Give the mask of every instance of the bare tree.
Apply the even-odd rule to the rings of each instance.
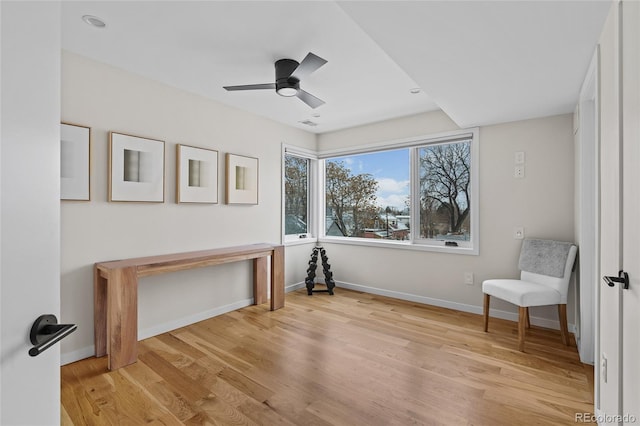
[[[287,155],[285,157],[285,234],[294,234],[307,232],[307,228],[308,183],[308,159]]]
[[[360,236],[366,227],[371,226],[377,214],[378,208],[375,203],[378,184],[371,174],[352,175],[351,170],[340,161],[326,161],[326,205],[332,210],[337,227],[344,236]]]
[[[433,237],[436,232],[435,227],[436,217],[441,213],[446,214],[448,225],[448,232],[456,233],[460,232],[470,212],[470,186],[471,146],[469,141],[463,142],[434,145],[419,149],[420,160],[421,222],[421,230],[424,236]]]

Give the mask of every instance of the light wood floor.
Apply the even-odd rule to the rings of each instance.
[[[145,340],[139,343],[139,362],[111,373],[106,371],[106,358],[90,358],[62,367],[62,425],[215,424],[310,425],[407,425],[411,424],[478,425],[546,425],[575,424],[575,413],[593,412],[593,368],[580,363],[575,347],[561,345],[559,332],[534,327],[528,331],[525,354],[517,351],[517,324],[492,318],[488,333],[484,333],[481,316],[336,288],[336,295],[318,294],[308,297],[305,289],[287,294],[285,308],[271,313],[266,305],[248,307]]]

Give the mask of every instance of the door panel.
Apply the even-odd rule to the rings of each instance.
[[[0,148],[0,231],[2,235],[0,251],[0,425],[52,425],[60,422],[60,350],[59,343],[34,358],[29,356],[29,333],[32,323],[42,314],[54,314],[60,318],[60,218],[59,162],[60,151],[60,4],[56,2],[0,2],[1,75]]]
[[[634,1],[622,2],[622,104],[623,196],[623,265],[630,278],[629,290],[622,290],[622,311],[623,315],[622,328],[622,415],[624,424],[633,424],[640,420],[640,263],[640,110],[640,3]]]
[[[619,81],[618,4],[614,3],[605,24],[599,45],[600,53],[600,187],[601,193],[600,208],[600,270],[602,274],[616,276],[621,266],[621,251],[620,162]],[[619,392],[621,287],[617,285],[609,288],[601,279],[597,288],[599,292],[599,343],[597,363],[598,393],[596,397],[596,407],[603,415],[614,416],[619,414],[620,404],[620,392]]]

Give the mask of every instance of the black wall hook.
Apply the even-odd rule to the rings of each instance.
[[[33,357],[38,355],[63,338],[67,336],[77,329],[77,324],[58,324],[58,321],[55,315],[49,314],[45,314],[37,318],[32,327],[30,333],[30,341],[34,346],[29,351],[29,355]]]

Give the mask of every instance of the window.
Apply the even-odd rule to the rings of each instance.
[[[478,165],[478,143],[477,130],[456,132],[431,138],[414,139],[398,143],[335,153],[324,160],[324,236],[334,242],[347,241],[356,244],[391,244],[413,248],[450,252],[473,254],[478,254],[478,192],[477,187]]]
[[[470,241],[471,237],[470,219],[471,207],[471,140],[458,142],[435,144],[417,148],[418,152],[419,192],[417,199],[419,212],[419,239],[441,240],[448,241],[450,245],[463,241]]]
[[[301,149],[285,146],[283,151],[283,226],[284,234],[283,241],[296,241],[310,237],[314,234],[314,216],[312,207],[315,203],[314,196],[314,170],[317,170],[314,154]]]
[[[401,149],[331,158],[325,161],[325,205],[326,209],[325,234],[330,236],[396,240],[404,241],[409,239],[410,225],[410,149]]]

